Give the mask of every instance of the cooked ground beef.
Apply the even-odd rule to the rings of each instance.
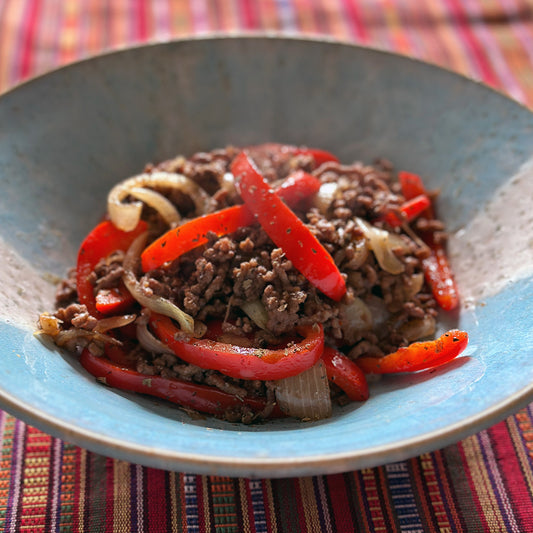
[[[349,166],[330,161],[317,167],[312,156],[281,151],[272,144],[250,149],[250,154],[266,179],[275,185],[296,169],[303,169],[335,189],[334,197],[327,210],[317,204],[305,206],[294,210],[331,255],[347,282],[347,291],[340,303],[334,302],[318,290],[298,271],[258,224],[241,228],[234,233],[220,237],[213,233],[208,235],[208,244],[194,249],[169,264],[146,273],[139,278],[144,290],[170,300],[199,321],[223,320],[223,331],[230,336],[255,335],[253,342],[259,346],[267,345],[290,333],[299,325],[323,324],[327,340],[341,346],[348,357],[355,358],[363,354],[383,355],[411,342],[421,332],[431,332],[436,314],[436,304],[422,278],[421,260],[428,251],[417,239],[398,229],[387,228],[382,216],[391,211],[397,213],[404,199],[396,182],[392,165],[383,159],[372,166],[357,163]],[[174,355],[152,353],[136,345],[130,350],[138,371],[144,374],[178,378],[215,387],[239,397],[252,396],[267,397],[269,410],[274,402],[272,383],[258,381],[236,380],[217,372],[187,364]],[[229,148],[196,154],[189,158],[179,157],[145,168],[146,173],[158,170],[182,173],[205,189],[213,198],[213,211],[242,202],[228,177],[230,163],[239,152],[235,147]],[[390,274],[381,268],[374,254],[369,251],[363,231],[356,221],[357,217],[389,230],[397,237],[396,256],[405,266],[401,274]],[[75,272],[71,271],[56,293],[59,309],[55,314],[64,330],[71,327],[93,330],[99,320],[90,316],[84,306],[74,303],[76,294]],[[98,263],[90,277],[95,293],[119,287],[124,271],[124,253],[117,251]],[[241,308],[244,302],[261,301],[268,318],[266,330],[259,330]],[[159,191],[170,199],[185,219],[196,216],[194,203],[182,192]],[[439,221],[420,218],[413,224],[416,231],[432,232],[439,241],[446,238],[443,226]],[[374,324],[354,326],[350,310],[358,305],[364,305],[372,311]],[[159,235],[165,226],[155,211],[146,207],[142,215],[149,221],[152,239]],[[227,420],[251,421],[254,417],[247,407],[226,413]],[[334,387],[335,396],[342,402],[344,396]]]

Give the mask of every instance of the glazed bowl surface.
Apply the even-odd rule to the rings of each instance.
[[[0,97],[0,249],[3,259],[0,265],[0,349],[3,365],[0,392],[1,407],[44,431],[102,454],[155,467],[188,472],[263,477],[322,474],[375,466],[443,447],[500,420],[533,400],[533,244],[533,218],[529,204],[532,195],[533,115],[511,100],[478,83],[436,67],[390,53],[330,41],[269,36],[236,36],[192,39],[132,48],[75,63],[19,86]],[[75,260],[79,243],[104,213],[107,191],[118,181],[139,172],[146,163],[224,146],[256,144],[269,141],[320,147],[336,153],[342,161],[389,159],[398,168],[420,173],[431,188],[440,188],[439,212],[451,233],[450,255],[462,296],[460,311],[439,317],[439,332],[456,326],[469,332],[470,342],[462,357],[436,371],[390,377],[371,384],[371,400],[336,409],[330,419],[308,424],[288,419],[247,426],[211,419],[191,419],[186,413],[163,402],[103,387],[84,371],[75,358],[34,335],[38,314],[53,307],[54,287],[50,280],[63,276]]]

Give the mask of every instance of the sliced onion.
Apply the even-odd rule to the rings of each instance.
[[[390,235],[386,230],[377,228],[369,224],[360,218],[356,218],[357,223],[363,232],[365,237],[368,241],[369,248],[373,251],[377,261],[382,269],[391,274],[399,274],[404,271],[404,265],[393,252],[394,246],[389,239]]]
[[[410,300],[421,291],[424,283],[424,274],[420,272],[412,275],[409,279],[409,283],[405,285],[404,289],[405,299]]]
[[[148,329],[147,325],[145,321],[138,321],[136,324],[136,333],[137,339],[142,347],[149,352],[162,354],[167,353],[173,353],[171,349],[154,336]]]
[[[374,331],[379,332],[386,323],[390,316],[390,312],[388,311],[386,306],[385,301],[377,296],[371,294],[365,297],[365,304],[370,311],[372,316],[373,323],[373,327]]]
[[[126,179],[113,187],[109,193],[107,201],[108,212],[113,223],[116,227],[124,231],[132,231],[137,225],[141,217],[142,207],[142,202],[123,203],[127,196],[131,194],[131,190],[137,188],[168,188],[177,189],[189,195],[194,203],[199,215],[209,212],[213,205],[213,200],[198,184],[180,174],[158,171],[151,173],[146,173]]]
[[[340,306],[340,313],[341,325],[343,333],[343,337],[348,343],[355,342],[357,334],[363,331],[367,331],[373,329],[373,319],[371,310],[369,308],[360,298],[356,297],[351,303]]]
[[[87,330],[76,328],[73,328],[59,332],[54,338],[54,342],[61,347],[66,347],[70,350],[74,348],[75,345],[80,345],[79,340],[82,339],[87,343],[90,341],[98,341],[104,344],[108,343],[118,345],[122,344],[117,339],[96,331]]]
[[[127,288],[137,302],[146,308],[174,319],[179,323],[181,329],[188,335],[194,336],[205,333],[205,329],[201,332],[195,329],[195,322],[193,318],[167,299],[152,294],[150,295],[146,293],[135,275],[135,266],[146,243],[147,233],[144,233],[135,239],[125,255],[123,263],[124,273],[122,279]]]
[[[268,319],[269,319],[267,310],[263,303],[259,299],[251,301],[247,301],[241,304],[240,307],[257,326],[262,329],[267,329]]]
[[[314,206],[317,207],[322,214],[326,214],[328,210],[336,196],[339,189],[339,184],[336,182],[328,182],[322,184],[319,190],[315,196],[313,202]]]
[[[169,226],[174,227],[180,222],[181,216],[175,206],[162,194],[156,191],[142,187],[134,187],[129,191],[130,195],[145,203],[157,211]]]
[[[62,321],[56,317],[48,313],[42,313],[39,318],[39,325],[42,332],[53,337],[60,333],[61,329],[61,325]]]
[[[229,194],[235,194],[237,193],[235,185],[235,180],[233,174],[229,172],[225,172],[223,176],[222,180],[220,184],[220,187]]]
[[[116,316],[100,319],[97,324],[94,330],[100,333],[103,333],[112,329],[122,327],[131,323],[136,319],[136,314],[128,314],[126,315]]]
[[[430,316],[426,316],[421,319],[413,319],[404,324],[399,328],[400,332],[409,342],[413,342],[423,338],[432,336],[434,334],[436,326],[435,319]]]
[[[276,399],[281,410],[287,415],[306,420],[319,420],[331,416],[332,411],[329,384],[324,363],[320,359],[314,366],[298,375],[275,381],[275,389]]]

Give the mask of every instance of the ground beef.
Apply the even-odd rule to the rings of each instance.
[[[250,149],[250,155],[267,180],[274,186],[295,170],[302,168],[335,190],[333,200],[327,209],[317,204],[298,207],[295,211],[335,260],[347,283],[347,291],[340,303],[332,301],[313,286],[294,267],[281,248],[277,247],[257,223],[228,235],[208,234],[208,243],[185,254],[170,264],[141,275],[140,282],[144,291],[170,300],[199,321],[222,320],[226,340],[247,334],[255,346],[266,346],[293,332],[297,325],[322,324],[328,341],[340,346],[348,356],[355,359],[363,354],[382,355],[409,343],[417,334],[434,328],[436,304],[422,279],[421,260],[429,253],[420,241],[401,231],[386,226],[382,216],[389,211],[398,213],[403,200],[391,163],[382,159],[373,166],[356,163],[350,165],[328,162],[318,166],[310,155],[295,155],[274,145],[267,144]],[[153,354],[137,345],[131,351],[137,370],[143,374],[177,378],[218,388],[239,397],[256,396],[268,399],[264,414],[274,406],[273,384],[269,382],[238,380],[188,364],[172,354]],[[212,211],[242,202],[228,177],[230,163],[239,152],[234,146],[225,149],[197,153],[188,159],[181,156],[145,168],[146,173],[158,170],[181,173],[197,183],[213,197]],[[403,274],[393,275],[383,270],[368,247],[362,230],[357,221],[358,217],[395,234],[398,244],[395,253],[404,266]],[[76,297],[75,271],[58,288],[57,299],[60,309],[55,313],[65,330],[70,327],[93,330],[98,320],[89,314],[86,307],[72,302]],[[98,263],[90,277],[95,293],[117,287],[124,273],[122,252],[115,252]],[[163,191],[185,219],[197,216],[194,203],[182,192]],[[245,302],[260,302],[267,313],[267,330],[259,330],[241,308]],[[446,239],[443,225],[437,220],[430,220],[420,217],[413,225],[413,231],[424,233],[430,232],[439,243]],[[371,308],[375,321],[367,327],[354,328],[348,318],[352,305]],[[149,208],[144,208],[143,216],[148,222],[152,239],[166,229],[164,222]],[[226,420],[250,422],[257,417],[246,406],[226,412]],[[333,386],[333,395],[342,401],[342,394]]]
[[[56,304],[58,307],[67,305],[75,301],[77,297],[76,274],[76,268],[70,268],[67,274],[67,277],[60,282],[56,291]]]

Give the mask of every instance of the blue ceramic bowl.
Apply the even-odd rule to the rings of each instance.
[[[0,98],[0,248],[3,258],[0,268],[0,351],[3,364],[0,385],[0,404],[4,409],[47,432],[102,454],[157,467],[201,473],[267,477],[338,472],[399,460],[448,445],[505,417],[533,400],[533,277],[533,223],[529,205],[532,195],[533,117],[530,112],[490,89],[449,72],[396,55],[339,43],[265,36],[196,39],[135,48],[80,62],[17,87]],[[439,329],[457,326],[470,332],[470,345],[462,357],[438,371],[386,378],[371,385],[371,400],[337,409],[331,419],[309,424],[286,420],[248,427],[210,419],[192,421],[184,412],[154,400],[113,390],[96,383],[73,358],[34,336],[37,313],[52,309],[54,288],[49,279],[63,275],[75,261],[78,244],[104,211],[107,191],[113,183],[137,172],[148,162],[221,146],[258,143],[267,140],[315,146],[335,151],[343,161],[389,158],[396,166],[423,174],[430,186],[441,188],[440,211],[452,232],[451,255],[464,301],[459,313],[440,319]]]

